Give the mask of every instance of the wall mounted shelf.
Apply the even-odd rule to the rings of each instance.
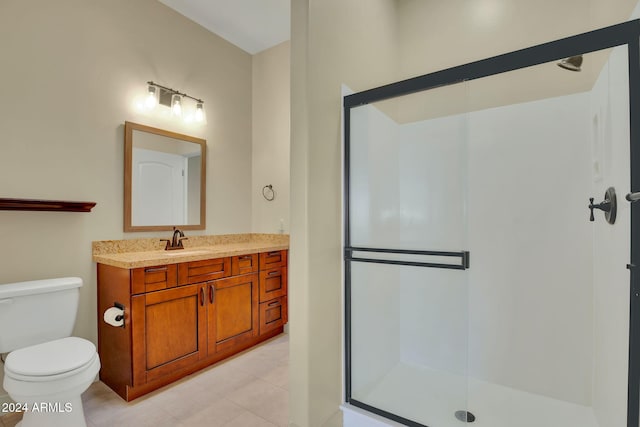
[[[73,201],[44,200],[36,199],[26,199],[4,198],[0,198],[0,210],[42,211],[54,211],[77,212],[90,212],[96,204],[95,202]]]

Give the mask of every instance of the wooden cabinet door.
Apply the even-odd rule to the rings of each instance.
[[[205,290],[203,286],[194,285],[160,291],[132,297],[132,345],[134,386],[156,379],[179,369],[188,367],[206,355],[206,305]]]
[[[225,351],[258,335],[259,325],[258,284],[258,275],[254,273],[235,277],[206,282],[208,303],[207,319],[208,323],[208,350],[209,354]]]

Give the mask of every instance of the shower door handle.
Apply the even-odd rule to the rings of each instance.
[[[636,192],[634,193],[628,193],[625,197],[626,200],[630,202],[635,202],[639,200],[640,200],[640,192]]]

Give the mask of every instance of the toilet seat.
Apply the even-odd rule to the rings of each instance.
[[[40,382],[53,381],[75,375],[92,365],[98,356],[94,344],[87,340],[76,337],[68,337],[16,350],[8,354],[5,363],[5,375],[17,380],[31,382]]]

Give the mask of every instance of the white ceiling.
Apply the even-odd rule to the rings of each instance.
[[[290,39],[290,0],[158,0],[162,3],[249,53],[254,54]]]

